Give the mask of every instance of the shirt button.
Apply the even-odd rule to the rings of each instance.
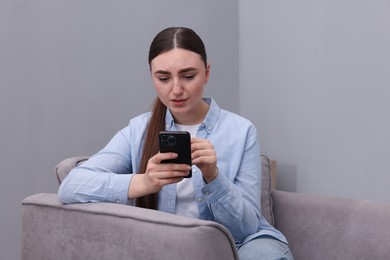
[[[192,173],[196,173],[197,171],[197,169],[195,167],[192,171],[194,172]]]
[[[199,197],[195,200],[198,202],[202,202],[202,198]]]
[[[207,191],[203,194],[207,195],[210,195],[210,191]]]
[[[120,200],[118,199],[115,201],[118,205],[120,202]]]

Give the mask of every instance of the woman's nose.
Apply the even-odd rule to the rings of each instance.
[[[179,80],[174,80],[173,83],[172,92],[176,95],[182,94],[183,92],[183,86],[182,88],[181,84]]]

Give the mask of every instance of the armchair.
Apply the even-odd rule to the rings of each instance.
[[[58,201],[57,194],[35,194],[24,199],[22,203],[22,260],[63,259],[174,259],[218,259],[238,259],[233,239],[227,229],[218,223],[173,215],[157,211],[110,203],[96,203],[64,205]],[[270,223],[275,225],[288,239],[290,248],[296,260],[316,260],[341,259],[345,260],[366,259],[388,259],[390,255],[390,203],[319,196],[271,190],[272,183],[271,176],[275,166],[266,156],[262,156],[262,186],[261,203],[262,213]],[[64,160],[56,168],[59,183],[66,175],[70,169],[87,158],[79,157]]]
[[[225,259],[238,259],[234,241],[228,230],[223,226],[215,222],[189,218],[174,215],[158,211],[111,203],[94,203],[65,205],[58,201],[57,194],[42,193],[30,196],[24,199],[22,203],[22,259],[143,259]],[[262,200],[263,215],[273,224],[272,202],[270,196],[271,182],[271,162],[266,156],[262,156],[262,183],[263,187]],[[56,174],[59,184],[72,168],[88,159],[88,157],[75,157],[64,160],[56,166]]]

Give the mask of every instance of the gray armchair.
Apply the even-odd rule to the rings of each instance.
[[[172,215],[163,212],[110,203],[95,203],[64,205],[58,201],[57,194],[35,194],[22,201],[22,259],[143,259],[192,259],[238,259],[233,239],[227,229],[218,223]],[[390,255],[390,203],[324,197],[272,190],[272,173],[274,169],[271,162],[266,156],[262,156],[262,191],[261,198],[262,214],[286,236],[295,259],[344,259],[388,259]],[[72,167],[86,159],[86,157],[77,157],[64,160],[57,166],[56,171],[60,183]]]

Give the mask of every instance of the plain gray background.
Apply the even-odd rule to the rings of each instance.
[[[240,113],[253,121],[259,129],[263,152],[278,161],[278,188],[285,190],[336,196],[390,201],[390,5],[390,1],[375,0],[373,1],[327,0],[325,1],[240,1],[239,23],[240,43],[240,65],[239,69]]]
[[[42,192],[56,192],[58,187],[54,172],[55,165],[64,158],[80,155],[89,155],[102,148],[117,131],[126,125],[131,117],[149,110],[155,95],[148,71],[147,54],[150,42],[156,33],[165,27],[178,25],[191,27],[202,37],[206,45],[211,65],[211,78],[206,90],[206,96],[213,96],[222,107],[245,116],[254,122],[259,131],[262,152],[278,161],[278,189],[322,195],[390,201],[389,183],[390,127],[389,117],[390,107],[390,2],[385,0],[371,1],[344,0],[340,1],[285,1],[205,0],[199,1],[177,0],[162,1],[40,0],[0,0],[0,116],[1,121],[0,192],[0,259],[20,259],[21,201],[25,196]]]

